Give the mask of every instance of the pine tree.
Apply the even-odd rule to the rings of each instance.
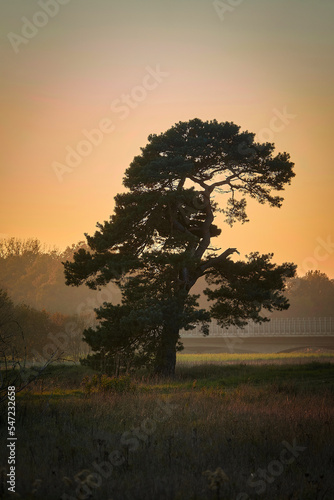
[[[209,318],[215,318],[220,325],[244,325],[250,319],[259,323],[267,319],[261,312],[288,309],[288,302],[284,297],[285,278],[294,276],[295,266],[291,263],[276,265],[271,262],[273,254],[261,255],[255,251],[244,260],[232,261],[231,256],[239,251],[235,248],[226,248],[221,254],[212,245],[212,240],[220,235],[221,231],[214,222],[219,211],[224,214],[226,223],[247,222],[246,196],[278,208],[284,199],[274,192],[282,191],[295,175],[289,153],[274,154],[274,143],[256,143],[254,133],[240,132],[240,127],[232,123],[194,119],[188,122],[179,122],[161,135],[149,135],[147,144],[126,170],[123,184],[129,191],[116,195],[114,213],[109,220],[97,225],[98,229],[93,236],[86,235],[89,250],[79,249],[74,255],[74,262],[64,262],[67,285],[79,286],[84,283],[93,290],[113,281],[121,288],[123,300],[119,305],[106,304],[96,312],[101,322],[96,330],[88,329],[84,336],[94,352],[90,360],[102,359],[111,366],[147,364],[153,366],[156,373],[170,375],[175,371],[176,351],[181,348],[179,329],[190,329],[201,322],[203,334],[207,334]],[[202,275],[216,288],[206,289],[207,298],[214,302],[209,311],[197,308],[197,296],[191,293],[192,287]]]

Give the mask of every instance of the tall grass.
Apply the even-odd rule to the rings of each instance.
[[[83,367],[51,367],[43,382],[37,382],[18,398],[17,441],[17,490],[23,499],[60,499],[65,492],[69,498],[78,498],[78,481],[95,471],[93,463],[108,462],[111,451],[118,450],[124,458],[122,464],[114,467],[110,477],[101,477],[99,487],[90,487],[93,499],[114,500],[195,500],[260,498],[277,500],[334,499],[332,473],[334,462],[334,371],[332,363],[285,360],[287,364],[277,365],[270,363],[257,365],[243,357],[241,364],[236,358],[231,365],[200,362],[193,355],[187,362],[179,363],[176,378],[167,380],[142,375],[133,380],[136,390],[120,392],[103,390],[87,395],[80,384],[81,380],[92,372]],[[274,476],[267,470],[274,470],[272,464],[278,461],[284,447],[283,441],[303,448],[290,464],[285,464],[279,475]],[[265,490],[260,496],[255,485],[259,468],[267,472],[269,481],[264,480]],[[162,401],[169,401],[173,407],[163,420],[156,417]],[[1,464],[6,465],[6,456],[1,456]],[[2,446],[1,453],[7,455]]]

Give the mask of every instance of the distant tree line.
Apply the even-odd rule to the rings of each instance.
[[[69,246],[63,251],[54,248],[49,249],[42,245],[38,239],[31,238],[27,240],[16,238],[0,239],[0,289],[5,290],[15,304],[24,304],[38,311],[45,310],[51,313],[59,313],[64,315],[83,314],[90,315],[91,323],[94,316],[93,309],[101,304],[95,300],[96,291],[83,287],[69,287],[65,285],[64,270],[62,262],[72,259],[75,252],[80,248],[87,249],[87,245],[83,241]],[[272,317],[321,317],[334,315],[334,280],[329,278],[326,274],[316,269],[316,271],[310,271],[304,276],[288,279],[285,294],[290,303],[290,308],[286,310],[272,313]],[[207,308],[207,302],[202,292],[206,285],[204,281],[197,284],[194,288],[195,292],[201,295],[199,301],[200,307]],[[113,302],[117,303],[120,297],[115,286],[113,292]]]
[[[52,313],[58,312],[68,315],[93,313],[93,309],[99,305],[96,300],[97,292],[84,288],[70,288],[65,285],[64,270],[61,262],[71,259],[75,251],[86,246],[83,241],[68,247],[63,252],[55,248],[49,249],[42,245],[38,239],[32,238],[24,240],[15,237],[0,240],[0,288],[6,291],[15,304],[23,303],[35,309],[40,310],[44,309]]]
[[[329,278],[325,273],[316,270],[307,272],[305,276],[297,277],[287,281],[287,285],[285,295],[288,299],[291,307],[287,310],[273,313],[271,317],[327,317],[334,316],[334,280]]]
[[[37,239],[31,238],[27,240],[16,238],[0,239],[0,360],[2,364],[7,360],[11,362],[24,359],[33,360],[42,363],[55,353],[78,360],[80,355],[89,351],[88,346],[82,340],[82,333],[85,327],[94,323],[94,313],[93,309],[99,305],[95,298],[96,292],[80,289],[69,289],[65,284],[62,260],[70,258],[75,250],[85,245],[81,242],[68,248],[62,252],[56,249],[48,249]]]

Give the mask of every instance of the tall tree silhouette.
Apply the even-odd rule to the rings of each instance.
[[[74,262],[64,262],[67,285],[79,286],[83,283],[93,289],[101,287],[113,280],[121,287],[123,300],[121,305],[106,304],[96,312],[101,322],[96,330],[88,329],[85,335],[95,354],[95,358],[112,359],[117,355],[152,364],[157,373],[172,375],[175,369],[176,351],[180,346],[180,328],[189,329],[201,321],[204,333],[208,332],[208,322],[212,316],[222,325],[243,325],[249,318],[259,322],[267,320],[261,313],[264,308],[269,311],[286,309],[289,303],[282,294],[285,278],[294,276],[295,266],[289,262],[279,266],[271,262],[272,254],[262,255],[254,251],[243,261],[230,258],[238,252],[237,248],[227,247],[221,252],[212,246],[212,241],[220,235],[221,231],[214,222],[217,214],[222,211],[228,224],[247,221],[246,196],[278,208],[284,199],[277,195],[294,178],[293,165],[287,152],[274,155],[274,145],[270,143],[260,144],[254,141],[255,135],[247,131],[240,133],[240,127],[232,123],[194,119],[188,122],[179,122],[164,133],[148,136],[148,143],[126,171],[123,183],[128,192],[115,196],[115,210],[109,221],[97,225],[98,229],[93,237],[86,235],[90,250],[80,249],[74,254]],[[196,296],[190,293],[197,280],[203,276],[218,288],[206,291],[209,300],[214,302],[209,312],[197,308]]]

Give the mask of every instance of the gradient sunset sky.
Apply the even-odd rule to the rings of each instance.
[[[334,0],[253,0],[216,2],[203,0],[70,0],[55,4],[55,0],[11,0],[1,3],[1,53],[2,59],[1,96],[2,111],[1,210],[0,237],[37,237],[44,243],[62,248],[84,239],[84,232],[93,233],[97,222],[106,221],[113,212],[114,196],[126,189],[121,185],[124,171],[146,143],[149,134],[163,132],[175,123],[197,117],[203,120],[231,121],[256,134],[256,139],[275,143],[277,152],[288,151],[295,164],[296,176],[283,194],[285,201],[281,210],[249,202],[249,223],[230,228],[225,224],[218,243],[221,248],[237,247],[242,256],[252,251],[275,252],[274,262],[292,261],[298,265],[298,274],[303,275],[310,269],[320,269],[334,279],[334,171],[333,166]],[[56,175],[55,165],[66,164],[66,155],[86,138],[84,132],[97,128],[102,123],[110,125],[99,143],[70,171]],[[135,96],[129,105],[121,102],[127,95]],[[147,76],[154,71],[161,71],[161,77]],[[29,21],[39,25],[36,29]]]

